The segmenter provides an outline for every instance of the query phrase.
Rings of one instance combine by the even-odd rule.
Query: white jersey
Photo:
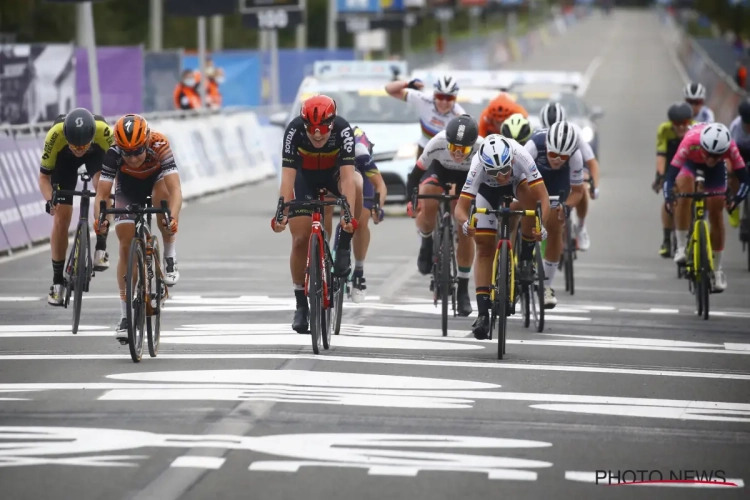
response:
[[[715,118],[714,113],[711,109],[706,106],[703,106],[698,113],[694,118],[695,122],[702,122],[711,123],[715,122]]]
[[[448,143],[445,130],[443,130],[429,140],[425,147],[423,152],[417,162],[418,167],[424,170],[428,169],[433,161],[438,161],[447,170],[468,171],[472,163],[472,159],[475,155],[483,141],[483,137],[479,136],[476,141],[473,150],[462,161],[458,162],[452,157],[448,148]]]
[[[511,145],[513,153],[512,170],[511,178],[509,183],[505,185],[512,184],[514,193],[519,185],[526,181],[530,187],[544,181],[536,166],[533,158],[523,146],[513,139],[506,139]],[[470,198],[475,198],[482,184],[495,188],[504,186],[498,182],[496,177],[487,175],[483,165],[478,155],[475,155],[472,160],[469,174],[462,190],[462,196]]]
[[[588,142],[584,140],[581,127],[574,123],[569,122],[570,124],[576,131],[578,139],[578,148],[581,152],[582,156],[584,162],[588,162],[596,158],[595,157],[593,150]]]
[[[542,142],[545,138],[541,136],[546,134],[546,129],[543,134],[535,133],[529,141],[524,146],[526,150],[538,165],[542,172],[553,171],[558,170],[552,168],[547,157],[546,147],[542,144],[542,152],[535,141]],[[581,150],[577,149],[567,162],[570,174],[570,182],[571,186],[578,185],[582,185],[584,180],[583,171],[584,165]]]
[[[421,131],[421,136],[418,142],[419,146],[425,148],[429,140],[445,128],[448,122],[455,117],[459,116],[466,113],[458,103],[454,103],[453,107],[447,114],[442,114],[436,109],[433,96],[428,95],[421,91],[412,89],[406,89],[405,100],[416,107],[419,116]]]
[[[729,128],[731,139],[735,141],[735,143],[739,142],[750,141],[750,133],[744,131],[740,115],[739,117],[738,115],[730,124]]]

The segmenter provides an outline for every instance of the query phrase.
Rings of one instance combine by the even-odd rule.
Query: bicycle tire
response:
[[[565,270],[566,290],[573,296],[575,292],[574,279],[574,252],[575,244],[571,234],[570,225],[566,223],[565,235],[566,237],[566,247],[567,249],[565,261]]]
[[[708,233],[706,224],[701,224],[701,230],[699,236],[699,247],[700,255],[699,259],[700,265],[700,279],[701,285],[700,289],[703,306],[702,316],[704,320],[709,320],[709,298],[711,286],[710,275],[708,250],[707,249],[707,243]]]
[[[72,333],[77,334],[80,322],[80,317],[82,306],[82,300],[87,273],[87,259],[89,240],[88,223],[80,222],[78,228],[76,239],[77,250],[76,261],[74,265],[74,278],[71,276],[71,281],[75,280],[75,284],[73,288],[73,298],[74,302],[73,311],[73,324]]]
[[[63,307],[67,309],[69,305],[71,296],[73,291],[73,269],[75,262],[75,257],[76,253],[75,251],[77,244],[77,236],[76,239],[73,243],[73,247],[67,259],[66,265],[64,268],[65,272],[64,275],[67,274],[67,278],[64,283],[65,291],[65,296],[63,302]]]
[[[505,353],[505,349],[507,330],[507,313],[509,302],[509,286],[508,282],[510,278],[509,262],[508,245],[508,241],[502,241],[499,253],[499,262],[495,279],[495,298],[493,308],[497,310],[498,328],[498,359],[502,360]]]
[[[163,283],[161,276],[161,257],[158,240],[155,236],[152,240],[151,261],[151,272],[153,275],[153,283],[148,284],[154,286],[149,288],[155,293],[155,301],[153,295],[150,296],[153,314],[147,317],[146,325],[147,331],[148,350],[151,357],[157,357],[160,340],[160,319]]]
[[[442,312],[441,319],[442,336],[446,337],[448,329],[448,317],[449,295],[451,295],[451,279],[450,254],[451,236],[448,224],[442,227],[440,242],[440,281],[439,285],[442,304],[441,305]]]
[[[334,294],[334,307],[337,308],[335,314],[331,314],[335,317],[330,321],[334,326],[334,335],[339,335],[343,313],[343,308],[344,298],[347,292],[347,288],[349,280],[349,277],[345,278],[337,278],[338,282],[338,295]],[[332,253],[332,261],[335,262],[336,252],[341,229],[340,224],[336,229],[334,235],[334,241]]]
[[[524,283],[520,287],[520,299],[522,312],[523,324],[524,328],[529,328],[531,321],[531,306],[530,302],[531,296],[531,285]],[[521,225],[519,222],[515,237],[514,248],[521,249],[521,252],[516,252],[514,255],[514,260],[513,264],[517,270],[520,269],[521,260],[520,256],[522,251],[523,246],[521,230]]]
[[[325,264],[326,282],[328,286],[329,307],[322,312],[322,316],[324,320],[321,331],[322,335],[322,343],[325,350],[329,349],[331,344],[330,342],[332,333],[335,328],[336,318],[338,314],[336,307],[337,291],[343,278],[333,277],[331,270],[331,260],[326,259]]]
[[[543,260],[541,250],[541,246],[538,241],[535,245],[535,254],[536,282],[532,288],[535,288],[532,294],[532,308],[534,319],[534,324],[537,332],[541,333],[544,329],[545,316],[544,299],[544,271]]]
[[[136,237],[131,243],[130,247],[126,278],[127,312],[126,318],[128,325],[128,342],[131,358],[135,364],[140,362],[142,358],[146,310],[144,301],[146,281],[144,255],[142,241]],[[136,284],[133,283],[133,278],[137,278]]]
[[[322,282],[320,272],[320,240],[316,234],[311,234],[310,255],[308,271],[308,296],[310,303],[310,328],[313,353],[320,354],[321,336],[322,335],[321,328],[323,321],[321,316],[322,310]]]

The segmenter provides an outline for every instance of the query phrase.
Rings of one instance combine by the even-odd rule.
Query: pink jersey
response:
[[[710,123],[699,123],[689,129],[682,140],[672,161],[671,165],[677,168],[682,168],[688,161],[698,164],[705,164],[705,159],[703,150],[700,144],[700,135],[702,131]],[[733,170],[745,169],[745,163],[739,152],[736,143],[732,140],[730,144],[730,148],[721,156],[721,160],[730,160]]]

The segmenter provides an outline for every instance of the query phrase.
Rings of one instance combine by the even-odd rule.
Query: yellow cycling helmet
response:
[[[531,137],[531,126],[529,120],[519,113],[515,113],[507,118],[503,123],[501,127],[501,133],[504,137],[513,139],[523,144]]]

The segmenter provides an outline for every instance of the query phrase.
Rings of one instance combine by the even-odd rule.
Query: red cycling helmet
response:
[[[317,130],[322,134],[329,133],[336,115],[336,102],[331,98],[324,95],[319,95],[310,98],[302,102],[300,111],[300,115],[308,132],[313,135]]]

